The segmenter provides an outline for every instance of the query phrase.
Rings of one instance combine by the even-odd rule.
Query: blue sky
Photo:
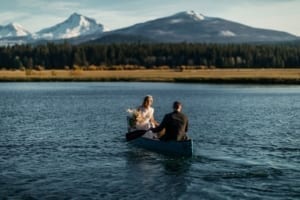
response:
[[[300,0],[72,0],[0,0],[1,5],[0,10],[0,25],[5,25],[12,22],[18,23],[31,32],[35,32],[47,27],[52,26],[63,21],[75,12],[94,19],[99,23],[103,24],[107,29],[111,30],[128,26],[141,22],[171,15],[182,11],[193,10],[206,16],[223,18],[255,27],[272,29],[284,31],[300,36],[300,23],[298,22],[300,18],[299,10],[300,6]]]

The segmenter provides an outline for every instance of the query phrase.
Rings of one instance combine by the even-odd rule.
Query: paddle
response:
[[[136,139],[136,138],[140,137],[145,134],[148,130],[138,130],[134,131],[126,133],[126,140],[129,141]]]

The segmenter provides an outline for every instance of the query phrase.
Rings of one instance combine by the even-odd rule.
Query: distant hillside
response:
[[[183,12],[167,17],[157,19],[138,24],[111,32],[111,34],[119,33],[117,34],[136,35],[143,36],[159,42],[170,42],[175,43],[179,42],[200,43],[204,42],[215,43],[238,43],[261,42],[268,42],[289,41],[297,39],[299,38],[286,32],[255,28],[238,23],[222,19],[221,18],[207,17],[192,11],[187,12]]]

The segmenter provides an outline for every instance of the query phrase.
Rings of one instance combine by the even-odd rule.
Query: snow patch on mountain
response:
[[[203,15],[191,10],[192,11],[186,11],[187,14],[196,21],[200,21],[205,19],[205,17]]]
[[[170,23],[172,24],[184,22],[190,21],[195,22],[201,21],[206,19],[207,18],[203,15],[193,11],[183,11],[185,12],[180,12],[174,15],[170,16]]]
[[[159,35],[171,35],[174,33],[171,31],[166,31],[160,30],[156,30],[152,32]]]
[[[232,37],[236,36],[236,34],[228,30],[223,30],[221,31],[220,31],[219,35],[221,36],[228,37]]]
[[[185,20],[183,20],[179,18],[180,19],[172,19],[170,20],[170,24],[174,24],[183,22]]]

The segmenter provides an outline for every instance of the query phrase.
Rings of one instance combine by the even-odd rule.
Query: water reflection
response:
[[[126,169],[128,169],[127,180],[127,185],[131,186],[129,190],[136,187],[136,185],[139,185],[140,190],[134,191],[138,193],[138,197],[147,199],[151,198],[170,199],[177,199],[181,196],[186,192],[189,185],[188,176],[189,171],[191,164],[191,158],[179,158],[167,156],[141,149],[129,146],[129,150],[126,157]],[[132,171],[134,171],[135,176],[132,176]],[[149,193],[147,191],[153,191]]]
[[[189,170],[191,165],[191,158],[171,158],[167,159],[162,163],[167,174],[181,175],[182,174],[188,173]]]

